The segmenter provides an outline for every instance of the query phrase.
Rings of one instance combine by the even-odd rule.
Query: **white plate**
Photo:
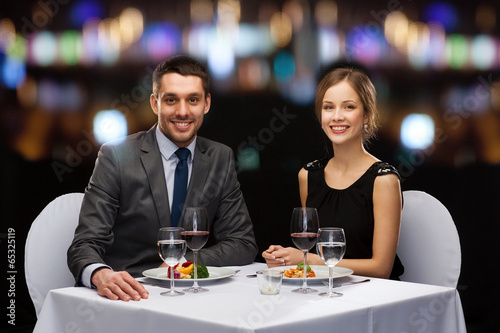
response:
[[[318,265],[310,265],[311,269],[315,272],[316,277],[308,277],[306,281],[318,281],[327,280],[329,276],[329,270],[328,266]],[[353,270],[347,268],[339,267],[333,267],[333,278],[338,278],[346,276],[353,274]],[[282,280],[289,281],[302,281],[302,278],[290,278],[284,276]],[[285,266],[281,268],[284,271],[298,267],[295,265],[293,266]]]
[[[198,282],[207,281],[212,281],[230,277],[234,275],[235,271],[231,269],[223,267],[215,267],[207,266],[209,274],[209,278],[198,278]],[[143,271],[142,274],[146,277],[158,280],[166,280],[170,281],[170,278],[167,277],[167,268],[165,267],[163,268],[156,268]],[[194,279],[175,279],[175,283],[181,282],[188,282],[193,283]]]

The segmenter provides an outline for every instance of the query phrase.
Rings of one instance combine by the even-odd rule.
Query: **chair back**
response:
[[[79,214],[83,198],[83,193],[70,193],[58,197],[48,204],[37,217],[32,224],[28,233],[25,248],[25,272],[26,280],[30,296],[32,300],[38,317],[46,296],[51,289],[74,286],[75,280],[67,265],[67,251],[73,239],[76,226],[78,225]]]
[[[452,217],[444,205],[434,197],[422,191],[403,191],[404,204],[402,214],[400,237],[397,253],[406,269],[400,280],[405,281],[444,286],[456,288],[461,268],[461,250],[459,236]]]

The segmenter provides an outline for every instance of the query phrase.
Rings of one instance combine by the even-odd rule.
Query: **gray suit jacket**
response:
[[[100,149],[93,173],[85,193],[80,214],[79,224],[76,230],[74,239],[68,250],[68,265],[78,284],[83,267],[93,263],[105,263],[117,271],[122,270],[128,271],[132,276],[140,276],[143,270],[159,266],[161,262],[157,249],[157,234],[159,227],[170,226],[170,209],[162,161],[155,134],[156,125],[148,131],[137,133],[126,138],[125,142],[103,145]],[[210,222],[210,237],[205,247],[199,251],[199,262],[210,266],[239,265],[251,263],[255,258],[258,249],[254,238],[253,227],[237,178],[232,150],[227,146],[198,136],[196,144],[191,178],[184,206],[204,206],[207,210]],[[188,252],[185,257],[191,260],[192,253]]]

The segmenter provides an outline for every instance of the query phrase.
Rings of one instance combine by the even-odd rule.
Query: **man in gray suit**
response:
[[[175,56],[159,64],[153,74],[153,92],[150,98],[151,106],[159,122],[148,131],[134,134],[122,141],[103,145],[100,149],[93,173],[86,189],[79,220],[74,239],[68,251],[68,265],[76,280],[76,284],[96,288],[99,295],[115,300],[138,300],[149,297],[147,291],[134,277],[140,276],[143,270],[159,266],[161,262],[156,245],[158,228],[177,223],[171,223],[171,208],[173,204],[175,169],[179,159],[175,152],[180,148],[187,148],[188,182],[184,206],[204,206],[208,212],[210,223],[210,237],[208,243],[198,254],[199,262],[213,266],[249,264],[254,260],[257,250],[252,223],[237,180],[233,154],[231,148],[196,135],[210,106],[209,76],[205,67],[195,60],[186,56]],[[191,259],[192,253],[187,252],[186,259]]]

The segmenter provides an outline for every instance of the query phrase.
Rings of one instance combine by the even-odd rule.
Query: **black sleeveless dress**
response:
[[[373,191],[375,178],[385,174],[395,174],[399,177],[397,170],[389,164],[384,162],[375,162],[360,178],[347,188],[340,190],[329,187],[325,180],[324,169],[328,162],[328,159],[308,163],[305,167],[308,172],[308,195],[305,206],[317,208],[321,227],[340,227],[344,229],[347,244],[344,259],[368,259],[372,257],[372,249],[374,226],[373,203]],[[398,257],[396,256],[390,279],[399,280],[399,276],[403,274],[404,268]]]

